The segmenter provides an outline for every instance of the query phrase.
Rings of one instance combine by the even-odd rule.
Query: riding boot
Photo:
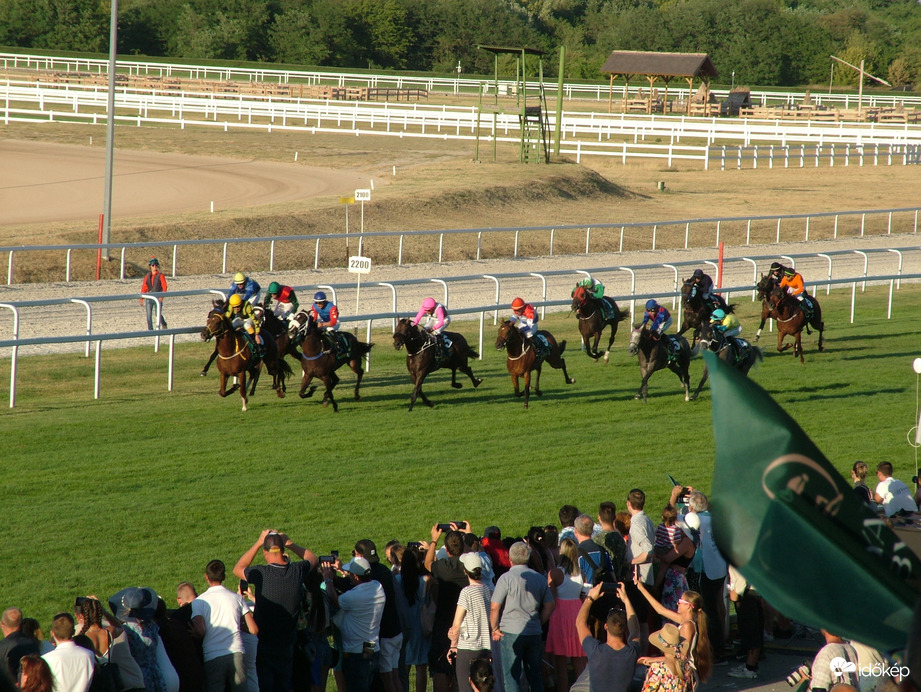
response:
[[[336,350],[335,346],[334,335],[329,331],[323,331],[322,338],[327,347],[329,351],[335,352]]]

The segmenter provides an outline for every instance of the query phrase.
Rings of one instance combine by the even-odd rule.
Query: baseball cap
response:
[[[368,575],[372,569],[367,559],[359,555],[354,557],[351,561],[342,567],[343,571],[349,572],[359,577]]]
[[[500,529],[496,526],[489,526],[484,529],[483,534],[483,538],[493,538],[497,539],[501,538],[501,534]]]
[[[153,265],[159,266],[159,261],[156,257],[152,257],[149,261],[149,266],[155,266]]]
[[[458,558],[467,571],[472,573],[477,568],[482,569],[483,565],[482,561],[478,553],[468,552],[463,554]]]
[[[367,559],[368,563],[375,563],[379,562],[379,557],[377,553],[375,543],[369,539],[362,539],[357,542],[355,546],[355,552],[359,555]]]
[[[285,547],[285,543],[280,533],[269,533],[266,537],[263,544],[263,550],[269,552],[273,551],[284,552]]]

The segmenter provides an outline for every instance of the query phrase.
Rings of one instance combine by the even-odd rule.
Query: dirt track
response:
[[[215,211],[282,202],[294,202],[311,197],[349,195],[357,188],[366,186],[368,177],[349,171],[265,162],[117,149],[114,159],[112,217],[139,217],[195,211],[208,211],[213,201]],[[95,224],[102,209],[104,196],[105,150],[97,147],[5,140],[0,142],[0,227],[74,221]]]

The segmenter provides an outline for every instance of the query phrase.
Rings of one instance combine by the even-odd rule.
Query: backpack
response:
[[[590,580],[592,586],[602,583],[617,583],[617,576],[606,566],[600,566],[586,549],[580,545],[578,549],[579,555],[587,560],[592,569]],[[606,555],[606,551],[598,553],[603,556]]]

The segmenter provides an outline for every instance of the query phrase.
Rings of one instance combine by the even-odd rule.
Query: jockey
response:
[[[229,297],[225,315],[230,321],[235,330],[239,331],[244,330],[249,339],[255,342],[255,355],[261,357],[265,354],[263,338],[260,334],[260,325],[255,316],[252,305],[238,294],[234,294]]]
[[[729,340],[739,335],[742,329],[739,321],[734,314],[727,314],[721,309],[717,309],[710,315],[710,323],[714,330],[718,331]]]
[[[647,300],[644,318],[639,328],[644,328],[651,319],[652,321],[648,329],[660,336],[670,327],[673,321],[668,310],[664,307],[659,305],[654,299]]]
[[[774,285],[779,285],[782,279],[782,276],[786,269],[783,265],[777,262],[773,262],[770,267],[770,271],[769,275],[773,281]]]
[[[605,289],[604,285],[590,276],[577,283],[572,292],[573,296],[575,292],[575,288],[583,287],[590,297],[600,301],[603,298]]]
[[[268,287],[265,302],[265,308],[269,309],[273,297],[277,302],[273,311],[276,316],[283,321],[287,322],[288,318],[299,309],[299,302],[292,287],[288,286],[283,286],[273,280]]]
[[[783,273],[783,277],[779,284],[780,289],[786,288],[788,294],[796,298],[802,304],[806,294],[803,278],[801,274],[797,272],[792,268],[784,268]],[[806,306],[810,305],[807,301]]]
[[[692,286],[689,299],[693,299],[698,293],[705,302],[710,302],[714,300],[712,292],[713,286],[713,282],[712,278],[700,269],[695,269],[691,280]]]
[[[314,302],[310,309],[310,314],[316,323],[318,328],[323,332],[323,336],[332,349],[335,347],[334,340],[332,333],[339,330],[339,315],[337,305],[328,301],[325,292],[321,291],[317,291],[313,297]]]
[[[437,336],[442,334],[442,333],[450,323],[451,320],[447,313],[445,306],[437,302],[432,297],[427,297],[423,301],[419,310],[413,321],[413,325],[417,326],[424,320],[422,328]]]
[[[254,280],[245,275],[241,272],[237,272],[233,278],[233,282],[230,287],[229,296],[239,294],[243,301],[248,301],[251,303],[258,303],[259,295],[262,287]]]
[[[537,332],[539,316],[533,306],[524,302],[523,298],[517,297],[511,302],[511,307],[513,314],[510,320],[523,336],[529,339]]]

